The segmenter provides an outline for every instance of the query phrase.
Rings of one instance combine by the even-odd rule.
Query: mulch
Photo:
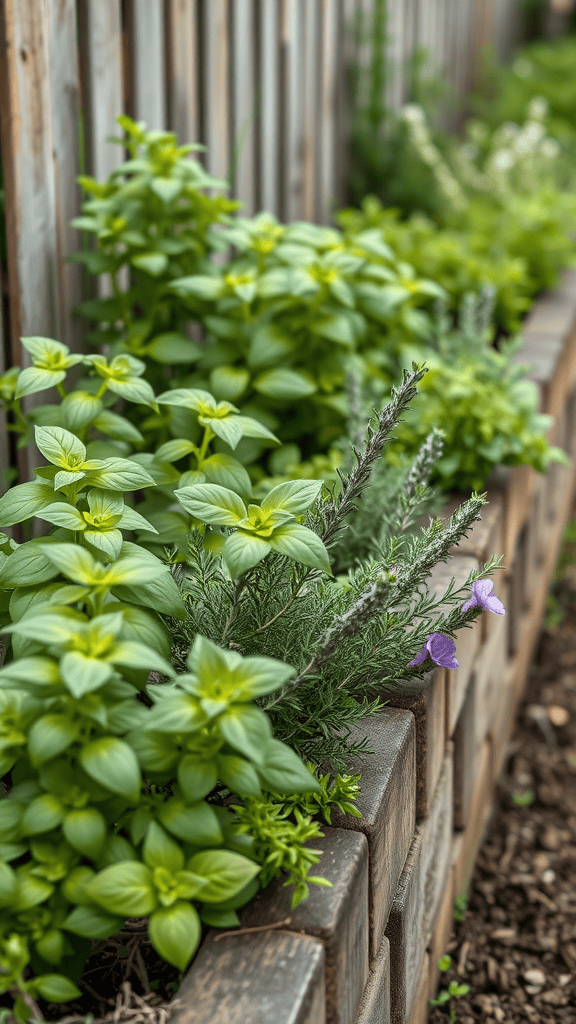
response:
[[[431,1010],[428,1024],[470,1024],[491,1019],[506,1024],[576,1024],[576,570],[569,564],[554,590],[564,615],[563,621],[541,632],[539,645],[495,797],[494,808],[469,889],[469,902],[463,920],[456,922],[447,952],[452,960],[450,970],[441,974],[440,989],[447,989],[451,980],[469,986],[469,992]]]

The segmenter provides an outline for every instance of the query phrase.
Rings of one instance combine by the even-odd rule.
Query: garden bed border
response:
[[[424,694],[391,698],[389,708],[365,724],[374,752],[364,764],[359,820],[337,814],[323,841],[322,873],[333,882],[333,889],[314,889],[308,901],[290,912],[290,894],[278,880],[241,912],[243,927],[271,926],[268,930],[219,939],[213,930],[206,937],[181,986],[171,1024],[425,1024],[438,978],[437,961],[446,949],[451,932],[455,897],[466,891],[490,813],[494,788],[503,764],[516,713],[542,623],[548,591],[576,485],[576,466],[552,465],[544,476],[527,467],[498,468],[487,484],[489,503],[482,520],[433,576],[432,585],[440,590],[452,576],[465,579],[470,569],[503,552],[503,569],[495,573],[495,591],[506,606],[506,616],[483,615],[457,637],[458,670],[438,669],[431,673]],[[576,271],[567,271],[560,289],[536,302],[524,325],[525,345],[515,360],[536,364],[530,377],[539,389],[541,411],[554,416],[547,439],[576,455]],[[450,514],[460,498],[451,495],[441,515]]]

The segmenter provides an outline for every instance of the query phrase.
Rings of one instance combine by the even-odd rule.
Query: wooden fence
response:
[[[209,171],[231,180],[231,193],[244,201],[247,214],[265,208],[284,218],[329,222],[332,205],[344,197],[348,127],[347,70],[352,60],[365,56],[365,44],[356,45],[351,27],[359,10],[370,16],[373,0],[0,0],[0,94],[2,152],[7,202],[8,269],[4,279],[4,358],[7,365],[26,365],[19,337],[40,335],[57,338],[72,346],[79,344],[82,326],[70,315],[81,291],[81,267],[63,262],[64,255],[81,247],[78,235],[68,224],[79,213],[80,193],[75,181],[84,160],[86,171],[102,179],[123,159],[123,149],[105,142],[109,134],[121,134],[113,118],[122,110],[154,127],[175,130],[182,142],[199,141],[208,146],[205,161]],[[416,45],[428,47],[460,96],[468,89],[483,42],[491,39],[504,54],[515,40],[519,0],[388,0],[389,53],[396,66],[388,98],[398,106],[404,99],[401,63]],[[0,447],[5,456],[8,446],[1,434]]]

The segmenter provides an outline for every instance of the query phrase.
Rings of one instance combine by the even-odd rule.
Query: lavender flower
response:
[[[434,632],[428,635],[425,645],[415,659],[407,665],[408,668],[416,667],[424,662],[428,656],[436,664],[443,667],[454,669],[459,667],[459,663],[455,657],[455,645],[452,639],[438,632]]]
[[[463,605],[462,611],[466,611],[477,606],[497,614],[505,614],[504,606],[496,596],[490,596],[493,586],[493,581],[488,579],[474,581],[472,586],[473,594],[471,598]]]

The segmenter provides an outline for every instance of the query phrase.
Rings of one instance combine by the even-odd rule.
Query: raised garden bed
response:
[[[287,891],[276,882],[241,912],[243,935],[208,933],[179,991],[172,1024],[423,1024],[438,981],[437,961],[445,951],[450,934],[455,897],[467,889],[537,638],[563,529],[570,509],[576,477],[573,466],[552,465],[544,477],[527,467],[498,470],[488,484],[489,505],[482,520],[430,583],[441,588],[447,576],[463,576],[492,555],[504,554],[503,569],[497,577],[498,592],[507,610],[506,617],[483,615],[458,637],[459,670],[435,669],[423,694],[392,698],[388,709],[365,725],[374,752],[364,761],[359,820],[335,816],[323,839],[322,873],[333,882],[333,889],[319,889],[293,912]],[[538,301],[525,324],[526,345],[516,358],[537,364],[532,377],[540,389],[541,410],[554,416],[548,439],[574,455],[576,440],[576,272],[568,272],[561,290]],[[451,512],[457,498],[448,500],[444,514]]]

